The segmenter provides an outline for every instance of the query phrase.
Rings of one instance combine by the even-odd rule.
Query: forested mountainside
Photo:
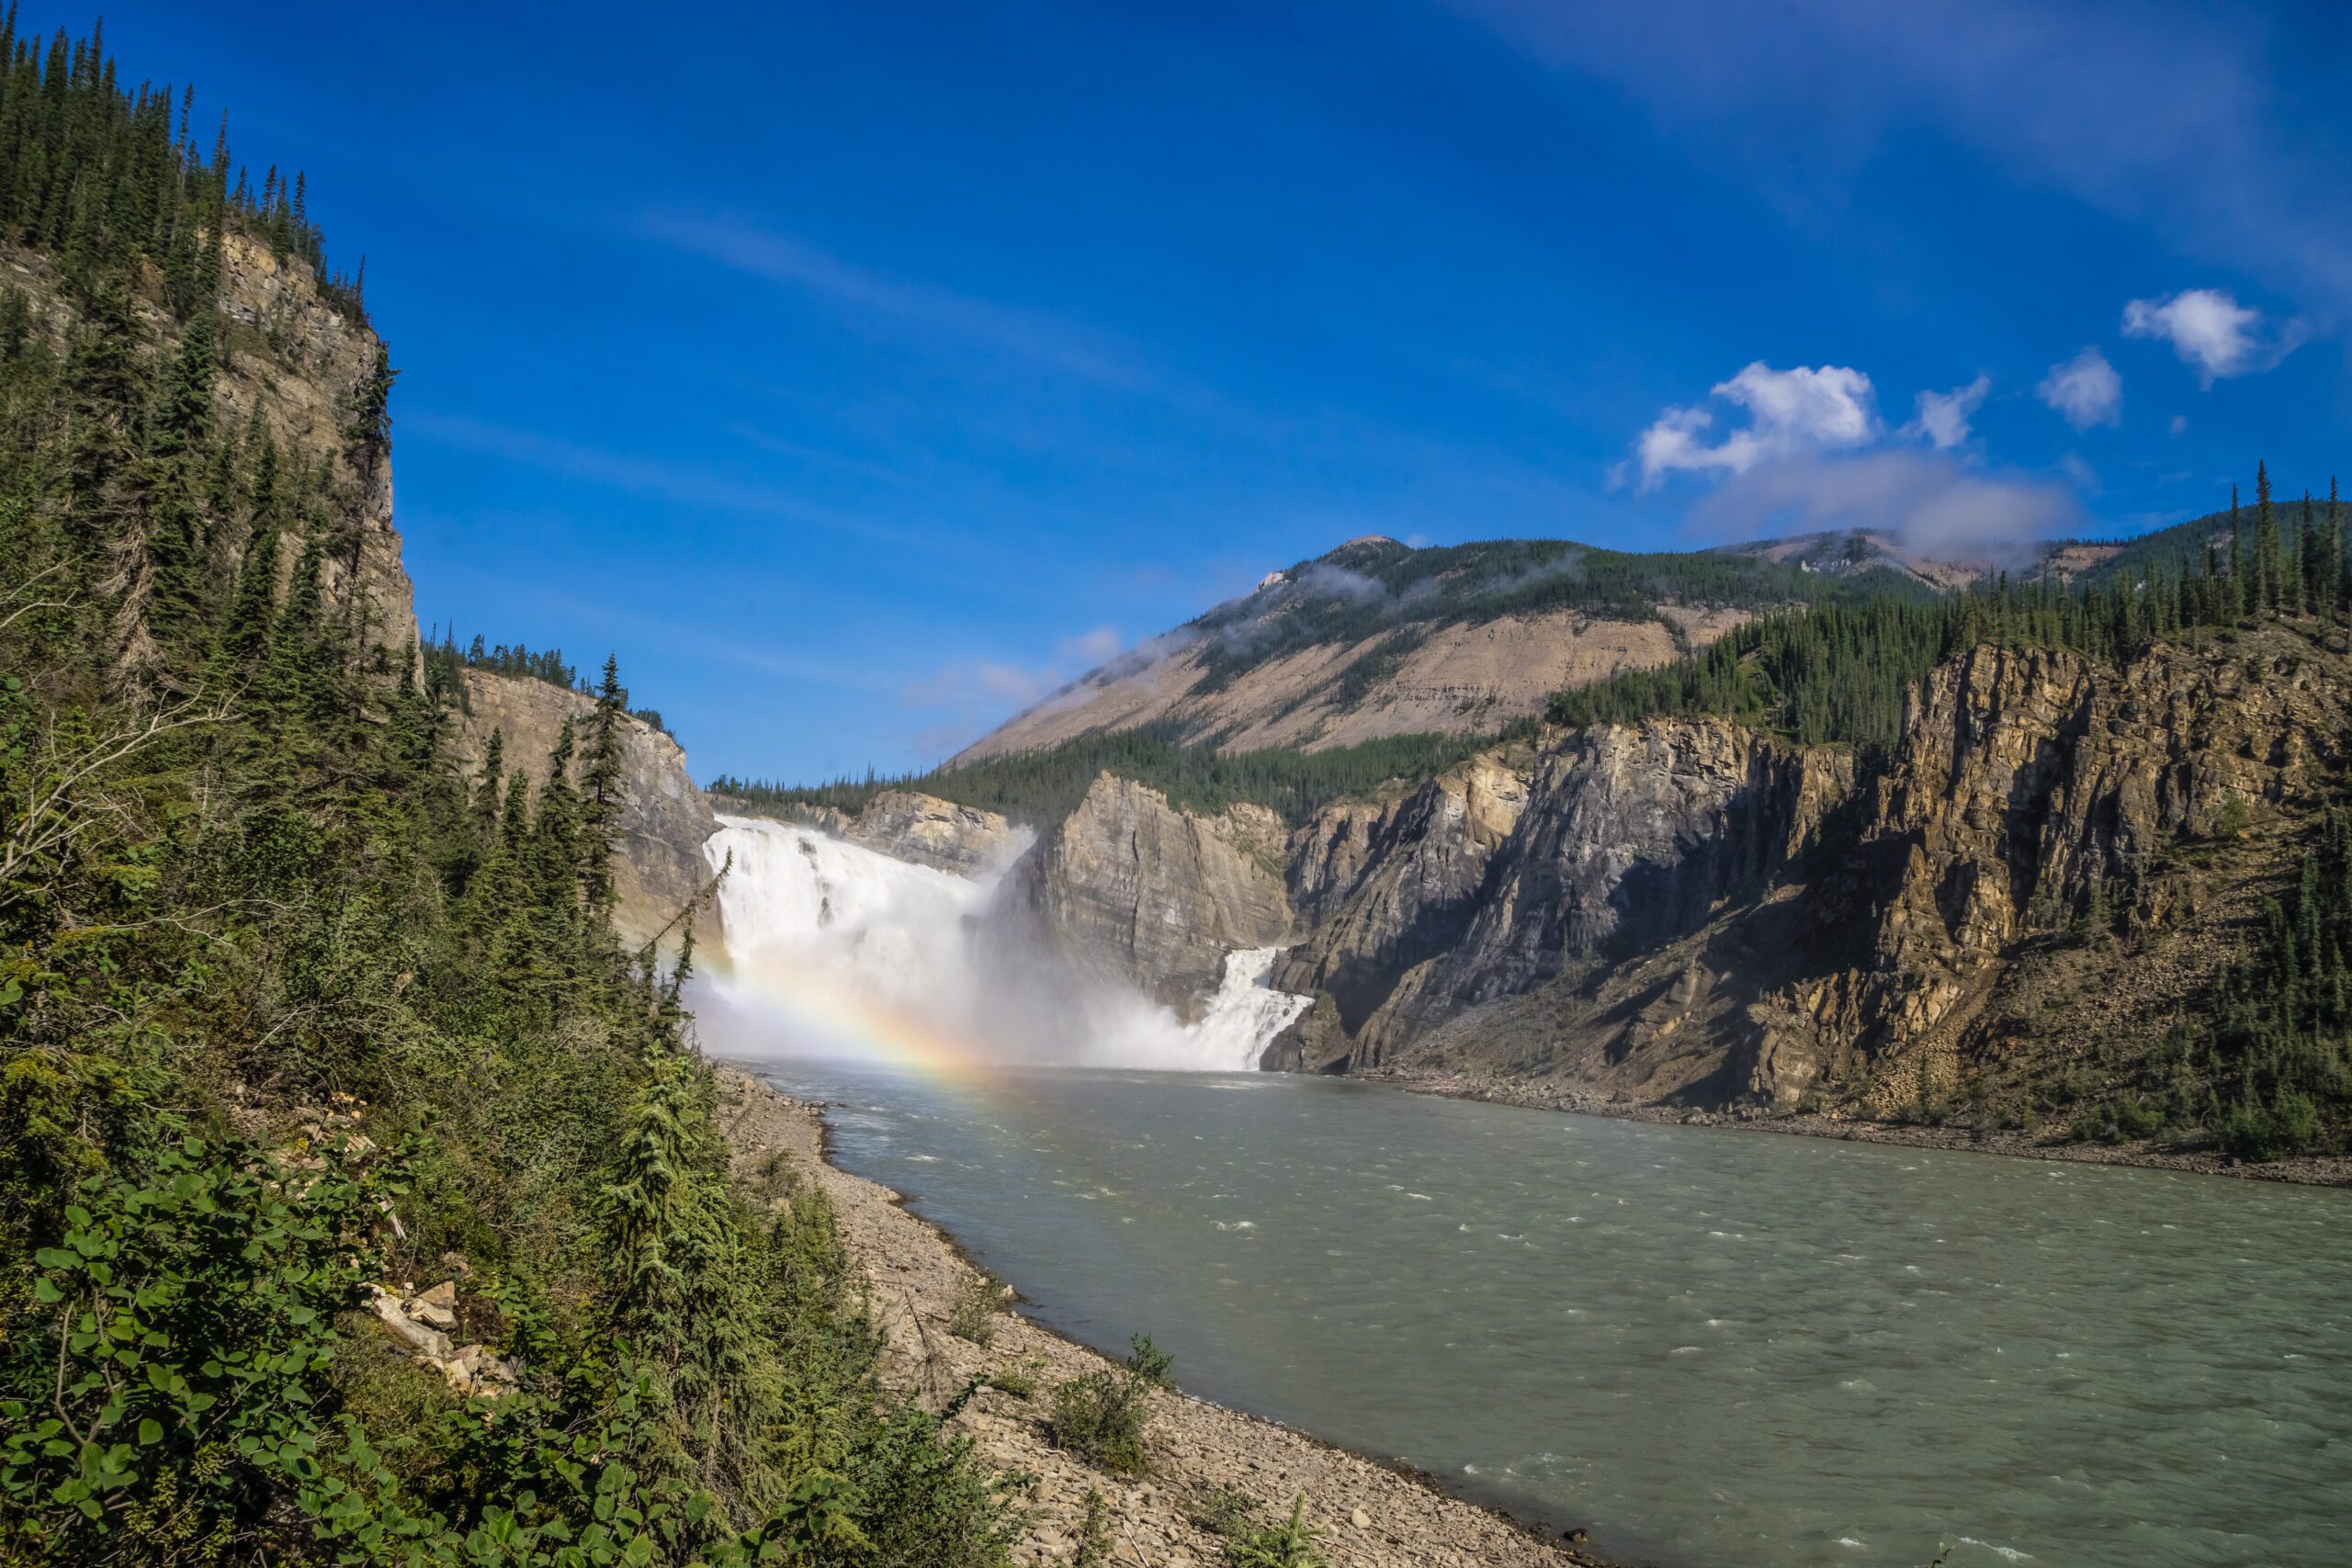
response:
[[[422,660],[390,510],[390,358],[305,216],[306,179],[241,170],[222,139],[197,146],[187,96],[127,82],[98,41],[22,38],[0,28],[0,1560],[24,1562],[993,1563],[1006,1555],[1008,1494],[930,1414],[885,1394],[829,1211],[815,1192],[731,1176],[678,998],[686,961],[665,974],[612,931],[630,748],[662,739],[627,718],[616,671],[548,718],[552,739],[467,736],[464,691],[445,661]]]
[[[1888,594],[1915,597],[1933,591],[1909,576],[1882,569],[1835,578],[1771,560],[1719,551],[1628,554],[1557,540],[1497,540],[1419,550],[1378,536],[1357,540],[1267,578],[1254,591],[1127,653],[1045,699],[957,755],[959,765],[1044,749],[1079,739],[1147,728],[1173,741],[1236,753],[1282,748],[1317,751],[1408,735],[1490,733],[1541,713],[1552,691],[1671,661],[1766,609]]]

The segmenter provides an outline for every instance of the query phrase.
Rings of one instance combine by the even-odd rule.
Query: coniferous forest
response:
[[[447,760],[452,669],[373,615],[345,550],[390,432],[390,361],[379,347],[343,394],[342,429],[325,447],[303,446],[261,409],[227,418],[232,367],[306,374],[268,334],[225,314],[224,274],[241,250],[293,266],[355,332],[365,318],[357,275],[329,271],[300,174],[251,175],[220,135],[199,147],[189,94],[130,83],[99,40],[20,36],[12,15],[0,46],[0,243],[40,281],[0,296],[0,1561],[33,1563],[989,1563],[1004,1557],[1011,1517],[1004,1487],[929,1415],[880,1391],[877,1337],[851,1293],[846,1258],[821,1197],[732,1179],[678,990],[692,963],[691,910],[679,910],[676,961],[623,949],[610,930],[619,673],[608,662],[593,715],[561,736],[542,789],[492,763],[466,778]],[[457,1274],[463,1316],[514,1384],[494,1401],[394,1354],[367,1309],[374,1283]]]

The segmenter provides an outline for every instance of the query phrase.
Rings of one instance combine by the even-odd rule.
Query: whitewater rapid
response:
[[[1309,998],[1275,990],[1267,983],[1279,949],[1239,949],[1226,957],[1220,987],[1191,1024],[1129,987],[1078,979],[1060,968],[981,941],[1002,873],[975,879],[902,861],[804,826],[725,816],[703,850],[711,868],[730,867],[718,893],[725,954],[697,980],[696,1003],[706,1032],[731,1055],[768,1052],[930,1061],[940,1057],[1200,1071],[1253,1070],[1268,1043],[1308,1007]]]

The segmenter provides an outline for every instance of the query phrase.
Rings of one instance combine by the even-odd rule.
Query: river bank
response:
[[[1141,1568],[1204,1568],[1222,1561],[1222,1540],[1195,1519],[1223,1495],[1243,1493],[1269,1517],[1286,1512],[1294,1494],[1306,1493],[1307,1518],[1324,1529],[1323,1551],[1338,1568],[1421,1568],[1468,1563],[1553,1568],[1608,1568],[1600,1560],[1442,1490],[1433,1481],[1329,1445],[1305,1434],[1173,1391],[1158,1393],[1147,1443],[1152,1468],[1139,1479],[1107,1477],[1052,1446],[1044,1426],[1046,1392],[1056,1383],[1110,1365],[1095,1351],[1052,1333],[1015,1312],[1001,1317],[987,1348],[953,1336],[945,1328],[957,1292],[976,1272],[946,1235],[904,1208],[899,1194],[830,1163],[821,1110],[773,1090],[740,1064],[722,1064],[722,1122],[741,1168],[780,1158],[831,1199],[852,1257],[869,1283],[872,1311],[888,1337],[886,1376],[933,1409],[942,1408],[977,1375],[1027,1372],[1038,1392],[1026,1399],[993,1387],[979,1391],[951,1422],[995,1465],[1035,1477],[1023,1499],[1033,1517],[1015,1555],[1021,1562],[1067,1562],[1074,1550],[1089,1490],[1102,1492],[1115,1562]]]
[[[2352,1156],[2305,1156],[2262,1163],[2241,1162],[2211,1151],[2169,1149],[2147,1143],[2113,1145],[2071,1141],[2062,1134],[1867,1122],[1816,1114],[1740,1116],[1668,1107],[1629,1105],[1573,1090],[1551,1090],[1459,1075],[1417,1075],[1378,1070],[1349,1076],[1358,1081],[1391,1084],[1406,1091],[1475,1101],[1655,1123],[1696,1126],[2044,1160],[2154,1168],[2298,1185],[2352,1188]]]

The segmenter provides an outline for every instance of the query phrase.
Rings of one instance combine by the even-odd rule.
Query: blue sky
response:
[[[799,778],[926,764],[1099,658],[1356,534],[1439,542],[1521,534],[1644,549],[1871,521],[1958,543],[2135,528],[2211,509],[2263,456],[2289,491],[2326,485],[2352,411],[2352,158],[2345,8],[1833,2],[1556,6],[1526,0],[814,6],[720,9],[191,6],[142,1],[107,11],[107,38],[133,73],[198,84],[200,119],[227,107],[242,159],[300,164],[337,260],[367,255],[369,305],[402,373],[394,408],[398,513],[422,617],[599,661],[608,649],[686,742],[697,771]]]

